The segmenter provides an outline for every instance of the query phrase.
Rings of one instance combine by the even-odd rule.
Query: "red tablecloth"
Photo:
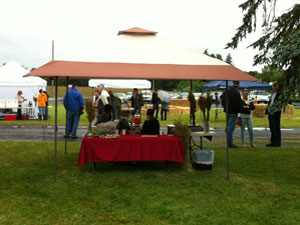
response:
[[[78,160],[79,166],[89,162],[119,161],[169,161],[184,162],[184,144],[180,138],[176,136],[160,135],[156,137],[141,137],[141,135],[123,135],[119,138],[113,139],[105,139],[97,137],[89,138],[85,136],[82,141],[81,148]]]

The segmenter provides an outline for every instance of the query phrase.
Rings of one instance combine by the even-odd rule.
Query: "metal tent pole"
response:
[[[69,108],[68,101],[68,91],[69,77],[66,77],[66,114],[65,129],[65,134],[66,136],[67,134],[67,125],[68,109]],[[67,137],[65,136],[65,154],[67,154]]]
[[[57,129],[58,131],[57,126],[57,102],[58,88],[57,90],[58,77],[55,77],[55,119],[54,134],[55,134],[54,137],[55,146],[54,153],[54,181],[56,184],[56,178],[57,162]]]
[[[226,80],[226,97],[225,95],[226,101],[225,100],[226,104],[226,144],[227,160],[227,180],[229,180],[229,154],[228,139],[228,110],[229,100],[228,85],[228,80]]]

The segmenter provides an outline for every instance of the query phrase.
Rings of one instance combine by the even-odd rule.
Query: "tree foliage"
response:
[[[286,12],[279,16],[275,15],[276,6],[277,0],[248,0],[239,6],[244,11],[243,20],[243,24],[238,29],[231,42],[227,44],[226,48],[237,48],[238,44],[251,33],[256,30],[257,20],[257,16],[261,7],[263,8],[263,22],[262,26],[263,30],[263,35],[256,41],[249,45],[260,52],[254,57],[254,65],[261,64],[265,64],[269,65],[271,69],[275,69],[279,71],[283,71],[283,77],[279,80],[280,86],[280,91],[282,92],[281,103],[286,104],[291,96],[296,92],[300,92],[300,4],[295,4]]]

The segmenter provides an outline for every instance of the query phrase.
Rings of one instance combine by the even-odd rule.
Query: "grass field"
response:
[[[52,224],[133,224],[154,225],[180,224],[184,225],[213,224],[275,224],[300,225],[300,152],[298,148],[291,147],[285,148],[254,148],[233,149],[230,154],[230,180],[226,180],[226,152],[224,148],[216,146],[212,147],[215,152],[215,164],[212,171],[194,171],[190,173],[182,170],[179,164],[171,164],[172,172],[168,172],[164,163],[158,162],[133,165],[119,165],[113,166],[107,163],[98,163],[96,174],[91,173],[92,165],[88,164],[78,167],[77,159],[81,143],[70,143],[68,155],[63,153],[63,143],[58,144],[58,160],[57,183],[53,182],[53,143],[33,142],[0,142],[0,152],[1,156],[0,173],[1,177],[0,188],[0,224],[21,225]]]
[[[54,124],[54,107],[49,108],[50,120],[46,121],[31,120],[25,121],[0,121],[0,124],[6,124],[39,125],[45,124],[52,125]],[[281,118],[281,127],[283,128],[296,127],[300,127],[300,109],[295,109],[294,116],[293,118]],[[170,124],[174,124],[175,119],[187,124],[190,124],[189,119],[189,114],[185,114],[183,115],[168,115],[168,121],[160,121],[160,126],[165,126]],[[210,123],[211,127],[225,127],[225,114],[219,110],[218,119],[219,120],[215,120],[215,110],[211,110],[210,117]],[[62,104],[58,104],[58,125],[65,125],[65,110]],[[253,123],[255,127],[268,127],[268,118],[267,117],[263,118],[253,118]],[[80,125],[83,126],[88,126],[88,121],[85,113],[84,115],[81,116]],[[203,124],[202,120],[202,116],[199,111],[196,114],[196,121],[199,125]]]

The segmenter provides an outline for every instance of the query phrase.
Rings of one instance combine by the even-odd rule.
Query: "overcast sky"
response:
[[[60,58],[80,46],[81,48],[95,46],[116,35],[118,31],[136,27],[152,30],[158,32],[158,36],[183,44],[202,53],[206,49],[211,53],[220,53],[225,60],[227,53],[231,54],[235,66],[240,69],[246,71],[254,70],[261,71],[262,66],[253,67],[253,57],[256,51],[246,47],[259,37],[260,31],[250,36],[241,44],[237,50],[224,49],[225,45],[229,42],[242,22],[242,13],[238,5],[246,0],[147,0],[54,0],[53,0],[0,0],[0,64],[14,60],[28,68],[38,67],[50,61],[52,53],[50,41],[55,40],[55,58]],[[294,0],[278,0],[279,9],[277,13],[279,15],[298,1]]]

